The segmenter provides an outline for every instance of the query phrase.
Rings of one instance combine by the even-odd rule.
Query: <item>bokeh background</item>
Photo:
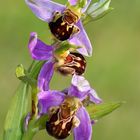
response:
[[[93,128],[93,140],[140,140],[140,0],[112,0],[111,6],[115,8],[114,11],[98,21],[90,23],[85,27],[93,46],[93,50],[94,50],[92,58],[87,59],[88,65],[85,76],[90,82],[96,90],[101,98],[103,98],[104,102],[117,101],[126,101],[127,103],[123,105],[120,109],[105,117],[96,124]],[[51,36],[47,24],[35,17],[34,15],[26,5],[24,0],[2,0],[0,6],[0,127],[0,139],[2,139],[3,126],[7,111],[15,90],[19,83],[15,76],[15,69],[18,64],[21,63],[27,68],[31,62],[31,58],[28,51],[27,46],[30,32],[34,31],[38,32],[39,36],[44,42],[49,43],[50,38]],[[55,74],[51,84],[54,89],[62,89],[70,84],[70,78],[65,78],[57,74]],[[47,136],[45,131],[40,131],[34,138],[34,140],[39,140],[52,139]],[[61,3],[65,3],[65,1],[60,0]]]

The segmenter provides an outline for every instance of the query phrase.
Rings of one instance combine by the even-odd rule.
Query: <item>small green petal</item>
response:
[[[68,51],[73,51],[77,49],[78,47],[74,45],[69,43],[66,41],[64,41],[64,43],[63,41],[55,51],[55,55],[59,56],[63,54]]]
[[[17,78],[25,76],[25,72],[24,68],[22,64],[21,64],[17,66],[16,70],[16,74]]]

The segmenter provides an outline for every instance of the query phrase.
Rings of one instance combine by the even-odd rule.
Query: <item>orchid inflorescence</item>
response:
[[[98,2],[94,3],[89,0],[70,0],[64,5],[54,2],[50,0],[25,0],[27,4],[34,14],[40,19],[48,23],[49,29],[53,37],[51,38],[52,44],[48,45],[41,41],[38,37],[37,32],[31,32],[28,47],[31,56],[35,63],[31,66],[29,70],[25,70],[23,66],[19,65],[16,70],[16,75],[21,81],[26,83],[31,86],[32,100],[31,112],[25,114],[25,118],[23,122],[24,126],[24,130],[22,133],[21,139],[25,140],[32,139],[33,135],[38,131],[45,128],[49,135],[57,139],[66,139],[73,131],[74,139],[77,140],[92,140],[92,126],[96,121],[96,117],[99,115],[93,117],[90,116],[87,108],[91,105],[91,106],[96,108],[96,104],[100,104],[102,101],[98,96],[96,92],[90,85],[88,81],[84,78],[84,74],[86,69],[86,57],[92,57],[92,46],[90,41],[84,28],[84,25],[91,21],[97,20],[102,17],[113,8],[109,8],[110,0],[101,0]],[[56,90],[52,90],[50,87],[50,82],[54,73],[54,71],[58,72],[64,76],[72,76],[71,85],[68,87],[60,91]],[[107,112],[104,110],[98,117],[105,115],[110,112],[116,108],[109,108],[111,109]],[[95,111],[93,114],[97,112]]]

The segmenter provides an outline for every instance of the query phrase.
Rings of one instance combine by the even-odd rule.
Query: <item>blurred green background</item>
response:
[[[125,100],[127,103],[122,107],[108,116],[99,121],[93,128],[93,140],[140,140],[140,73],[140,4],[140,0],[113,0],[111,4],[115,9],[114,11],[98,21],[90,23],[85,27],[93,46],[93,57],[88,59],[88,64],[85,76],[90,82],[96,90],[101,98],[106,102]],[[6,114],[15,90],[19,82],[15,76],[15,69],[18,64],[21,63],[27,68],[31,62],[31,58],[28,51],[27,46],[30,32],[34,31],[38,32],[39,36],[44,42],[49,43],[51,35],[49,33],[47,24],[35,17],[34,15],[26,5],[24,0],[9,0],[5,1],[2,1],[0,5],[0,127],[0,139],[2,139],[3,126]],[[52,88],[58,89],[62,89],[70,84],[70,78],[65,78],[55,73],[52,83]],[[47,137],[46,132],[42,131],[37,134],[34,138],[34,140],[39,140],[52,139]],[[64,1],[59,0],[63,3]]]

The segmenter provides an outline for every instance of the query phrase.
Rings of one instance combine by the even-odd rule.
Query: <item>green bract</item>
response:
[[[89,111],[90,116],[93,120],[97,120],[109,114],[118,108],[123,104],[125,103],[123,102],[114,102],[110,103],[106,103],[97,105],[93,104],[92,104],[87,107],[88,113]]]
[[[84,21],[84,24],[88,23],[88,22],[97,20],[101,18],[114,9],[111,7],[110,6],[111,0],[99,0],[99,2],[94,3],[90,5],[86,12],[86,13],[85,17],[83,21]]]

